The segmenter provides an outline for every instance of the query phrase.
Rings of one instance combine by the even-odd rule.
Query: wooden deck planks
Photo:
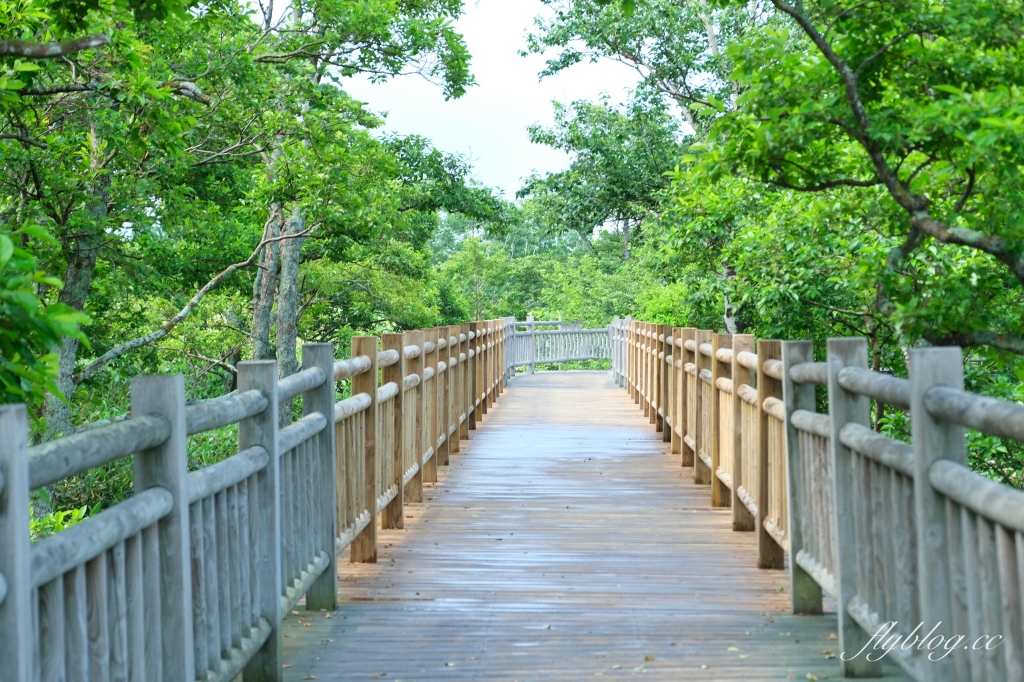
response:
[[[425,485],[424,504],[405,507],[406,529],[379,532],[379,564],[339,563],[339,609],[334,613],[298,611],[284,621],[284,680],[568,680],[644,676],[656,680],[749,680],[838,678],[836,630],[835,613],[817,617],[789,615],[788,573],[756,569],[756,534],[731,532],[731,509],[711,509],[709,486],[695,486],[691,469],[683,469],[624,390],[613,387],[605,372],[555,372],[517,377],[460,453],[451,455],[452,467],[439,469],[439,483]]]

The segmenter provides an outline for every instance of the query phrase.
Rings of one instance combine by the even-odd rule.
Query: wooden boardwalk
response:
[[[425,504],[406,506],[406,530],[380,532],[379,563],[358,565],[339,560],[339,609],[334,613],[295,611],[283,623],[285,680],[568,680],[640,676],[660,680],[707,680],[834,679],[839,677],[834,614],[817,617],[789,615],[788,573],[756,569],[754,533],[732,533],[730,510],[710,508],[708,487],[693,485],[691,469],[682,469],[624,390],[612,386],[605,372],[554,372],[517,377],[449,468],[441,468],[439,483],[425,487]]]

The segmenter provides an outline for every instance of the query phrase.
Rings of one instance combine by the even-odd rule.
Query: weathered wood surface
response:
[[[731,510],[710,508],[707,486],[698,486],[625,392],[617,389],[607,373],[560,372],[518,377],[467,445],[424,491],[424,504],[405,507],[406,529],[379,532],[379,564],[339,564],[339,608],[336,612],[298,611],[284,622],[284,680],[427,680],[504,680],[624,678],[641,674],[653,680],[745,680],[837,678],[839,668],[834,616],[791,616],[786,573],[755,568],[756,535],[731,532]]]

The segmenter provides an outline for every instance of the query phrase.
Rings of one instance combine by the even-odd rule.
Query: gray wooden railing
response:
[[[525,321],[509,321],[506,333],[510,341],[507,357],[509,377],[514,376],[516,367],[526,366],[528,373],[533,374],[536,364],[551,364],[595,360],[613,360],[613,368],[619,367],[621,354],[616,351],[624,348],[624,337],[620,340],[616,335],[617,323],[603,328],[583,329],[579,322],[551,321],[536,321],[529,315]],[[557,327],[557,329],[538,329],[538,327]]]
[[[307,610],[336,608],[337,554],[350,545],[352,561],[376,561],[376,516],[385,528],[402,528],[405,501],[421,502],[423,480],[436,481],[436,469],[493,405],[504,384],[506,319],[396,334],[353,338],[351,359],[335,362],[332,345],[314,344],[303,346],[303,370],[279,381],[275,361],[240,362],[236,394],[187,407],[182,375],[133,379],[131,418],[30,448],[25,406],[0,406],[0,678],[27,682],[64,680],[231,681],[243,672],[245,681],[280,680],[281,617],[304,599]],[[29,537],[29,491],[133,454],[133,497],[34,544]],[[187,472],[186,445],[190,435],[238,424],[238,453],[199,471]],[[282,428],[279,410],[301,396],[303,417]],[[351,380],[351,397],[336,403],[336,381]]]
[[[882,645],[896,636],[919,637],[925,643],[891,647],[887,655],[916,680],[983,681],[1024,680],[1024,493],[975,474],[966,465],[965,428],[1024,443],[1024,406],[974,395],[964,391],[960,348],[923,348],[910,350],[909,380],[870,371],[865,339],[829,339],[825,362],[816,362],[810,341],[756,341],[749,335],[732,335],[625,320],[613,323],[613,336],[624,339],[625,361],[621,371],[628,391],[685,465],[694,467],[695,482],[711,484],[712,505],[732,508],[734,531],[758,531],[758,567],[782,569],[788,553],[794,613],[822,614],[824,592],[838,605],[838,650],[851,657],[839,664],[847,676],[877,676]],[[912,430],[909,444],[872,431],[869,412],[872,399],[908,412]],[[816,413],[815,386],[827,387],[829,414]],[[941,635],[949,649],[929,658]],[[887,631],[882,643],[871,636]]]

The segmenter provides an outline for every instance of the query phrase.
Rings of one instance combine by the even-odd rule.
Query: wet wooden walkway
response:
[[[439,484],[427,486],[424,505],[406,506],[406,530],[381,532],[379,564],[362,566],[339,561],[340,608],[334,613],[296,611],[284,622],[284,680],[574,680],[642,676],[657,680],[711,680],[836,679],[838,671],[834,613],[818,617],[790,616],[787,572],[757,570],[754,533],[732,533],[730,510],[710,509],[708,488],[693,485],[691,469],[682,469],[624,390],[612,386],[605,372],[553,372],[517,377],[449,468],[441,468]]]

